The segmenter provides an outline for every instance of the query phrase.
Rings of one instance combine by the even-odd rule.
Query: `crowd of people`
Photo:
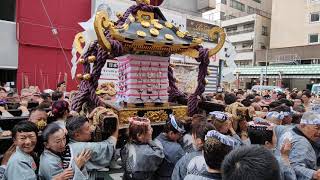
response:
[[[10,117],[14,117],[9,110],[14,108],[21,111],[21,116],[27,119],[16,123],[12,129],[6,130],[0,130],[1,137],[12,136],[13,144],[2,156],[0,170],[0,179],[14,180],[19,179],[53,179],[57,180],[68,179],[97,179],[100,171],[106,168],[117,168],[122,167],[123,173],[122,179],[140,179],[205,180],[209,179],[220,180],[299,180],[320,179],[320,171],[317,167],[320,147],[320,101],[307,90],[300,91],[294,88],[291,92],[287,88],[284,92],[268,91],[259,92],[238,90],[230,92],[223,92],[207,95],[204,99],[214,104],[225,106],[225,111],[212,111],[204,110],[190,117],[178,118],[170,113],[161,133],[153,132],[152,122],[146,117],[130,117],[124,145],[119,148],[119,127],[118,116],[110,109],[103,107],[92,107],[85,105],[80,113],[71,111],[70,107],[72,98],[76,92],[66,93],[64,82],[58,84],[56,91],[46,92],[40,92],[35,88],[23,89],[19,97],[18,93],[8,92],[4,88],[0,88],[0,102],[1,120]],[[29,104],[36,104],[32,108]]]

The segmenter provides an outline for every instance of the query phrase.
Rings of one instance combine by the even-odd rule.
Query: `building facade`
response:
[[[75,89],[78,82],[71,79],[70,70],[71,49],[74,37],[82,28],[77,23],[88,20],[91,15],[91,10],[90,1],[67,0],[69,1],[59,0],[54,1],[46,0],[37,1],[13,0],[0,0],[0,37],[1,41],[0,46],[0,82],[11,82],[11,86],[19,90],[28,86],[37,86],[41,89],[55,89],[58,81],[67,80],[67,90]]]
[[[236,49],[237,54],[234,60],[238,67],[244,68],[248,68],[256,65],[256,51],[268,48],[270,45],[270,37],[272,4],[272,0],[215,0],[215,9],[209,10],[203,13],[202,16],[206,19],[210,20],[216,23],[225,28],[225,30],[228,36],[228,41],[232,42]],[[243,78],[237,75],[237,77],[241,78],[241,81],[237,81],[233,84],[231,84],[231,87],[236,88],[245,88],[249,86],[254,83],[249,79]]]
[[[319,73],[320,67],[320,0],[306,0],[302,1],[298,0],[282,0],[280,1],[273,1],[270,41],[270,48],[263,50],[258,50],[256,53],[256,58],[258,69],[265,69],[263,73],[266,76],[267,84],[275,84],[280,78],[284,87],[304,89],[309,87],[314,83],[320,83],[320,77]],[[278,68],[279,66],[282,67],[279,72],[274,72],[273,70]],[[259,78],[259,74],[256,72],[255,78]],[[245,72],[241,73],[244,75]]]

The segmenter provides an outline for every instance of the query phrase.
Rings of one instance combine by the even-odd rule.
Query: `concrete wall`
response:
[[[17,69],[18,65],[18,43],[16,39],[16,23],[14,22],[4,21],[0,20],[0,30],[1,28],[0,35],[0,41],[1,39],[0,48],[0,69]]]
[[[270,19],[257,15],[256,17],[255,26],[255,35],[254,48],[255,50],[259,50],[261,49],[261,45],[264,45],[265,47],[269,47],[270,39],[271,21]],[[268,36],[266,36],[262,35],[262,26],[267,26]]]
[[[320,23],[310,23],[310,12],[320,12],[320,3],[315,3],[311,4],[309,1],[293,0],[277,0],[273,2],[272,16],[271,37],[270,48],[278,48],[300,46],[304,46],[309,44],[308,42],[309,38],[309,34],[316,33],[320,33]]]

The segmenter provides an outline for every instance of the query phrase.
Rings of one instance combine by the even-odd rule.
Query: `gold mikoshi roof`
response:
[[[153,12],[149,12],[141,10],[138,10],[136,14],[130,14],[124,21],[123,25],[115,25],[108,17],[106,11],[97,11],[95,19],[94,26],[98,39],[99,44],[109,51],[111,50],[111,46],[105,35],[105,31],[109,31],[112,39],[117,40],[122,43],[123,46],[126,53],[131,54],[155,54],[161,56],[169,56],[176,53],[196,58],[200,55],[196,48],[202,43],[202,39],[197,37],[192,36],[187,32],[182,31],[171,23],[165,20],[165,18],[154,18],[157,17],[163,17],[159,9],[160,15]],[[209,37],[218,41],[217,45],[209,51],[209,56],[216,54],[222,47],[225,41],[226,36],[224,30],[219,27],[215,27],[209,31]],[[118,16],[122,18],[123,14]]]

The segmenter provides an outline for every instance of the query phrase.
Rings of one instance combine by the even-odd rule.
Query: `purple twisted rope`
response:
[[[87,101],[88,97],[87,95],[89,92],[89,88],[88,90],[89,84],[89,82],[85,81],[81,81],[80,84],[78,93],[75,96],[72,101],[71,109],[75,111],[80,112],[83,102]],[[83,65],[83,73],[90,73],[90,65],[87,61],[88,56],[90,56],[96,50],[97,42],[96,40],[88,49],[86,53],[83,56],[84,60],[85,58],[85,62]]]
[[[99,45],[95,42],[92,46],[92,48],[89,48],[86,54],[85,53],[85,58],[87,58],[91,55],[95,55],[96,56],[96,60],[94,63],[93,70],[91,74],[91,78],[90,81],[81,80],[79,91],[72,101],[72,110],[79,112],[81,111],[82,106],[86,101],[90,101],[94,103],[95,106],[103,106],[104,104],[99,98],[96,94],[96,89],[98,86],[98,80],[100,77],[102,68],[103,68],[105,64],[107,59],[112,59],[119,56],[123,54],[123,48],[122,44],[118,41],[111,38],[108,31],[105,32],[106,37],[110,43],[112,48],[110,56],[100,45]],[[84,66],[84,71],[86,72],[90,72],[90,66],[88,62],[88,66]]]
[[[196,59],[199,63],[200,62],[199,68],[198,79],[198,83],[197,87],[195,91],[188,99],[188,112],[189,116],[193,116],[194,114],[198,113],[199,109],[198,108],[198,102],[199,104],[198,96],[200,96],[205,90],[205,76],[206,78],[209,62],[209,49],[201,47],[198,48],[199,53],[199,57]]]
[[[168,72],[169,88],[168,92],[169,94],[169,102],[174,102],[176,99],[177,98],[181,97],[186,98],[186,95],[180,91],[177,87],[175,83],[175,81],[173,73],[173,68],[169,66],[168,67]]]
[[[138,10],[140,10],[150,12],[154,12],[154,7],[150,5],[144,4],[140,4],[138,5],[133,5],[127,9],[123,16],[123,17],[120,18],[116,23],[117,26],[120,26],[124,24],[126,20],[129,16],[131,14],[136,14]],[[155,18],[157,18],[157,16],[155,13]]]

